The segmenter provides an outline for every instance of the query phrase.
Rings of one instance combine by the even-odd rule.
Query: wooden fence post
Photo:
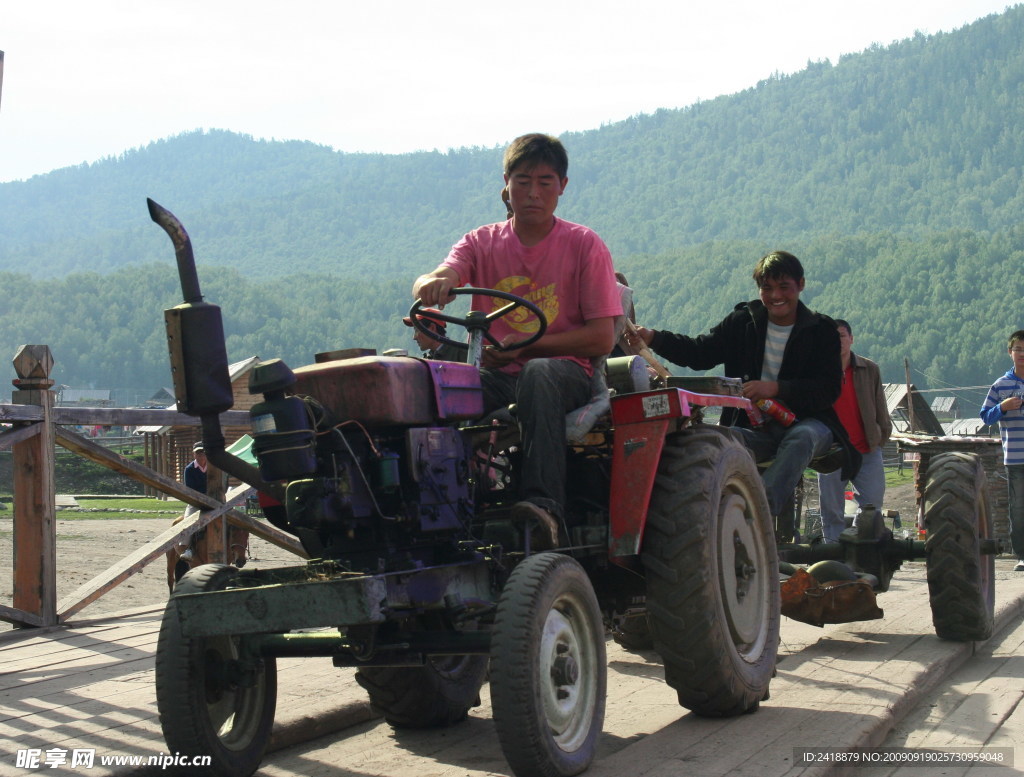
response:
[[[13,446],[14,495],[13,546],[13,604],[15,608],[39,616],[43,625],[56,625],[56,539],[54,471],[55,457],[55,441],[52,414],[55,394],[48,389],[54,384],[49,375],[54,362],[47,345],[22,345],[12,361],[19,378],[13,381],[12,403],[42,407],[40,433]]]
[[[206,528],[206,543],[207,563],[230,564],[233,558],[229,558],[227,535],[227,523],[223,517],[219,517],[210,522]],[[221,470],[211,463],[207,465],[207,495],[219,502],[225,502],[224,476]]]

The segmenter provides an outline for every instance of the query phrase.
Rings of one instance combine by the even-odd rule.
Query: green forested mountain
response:
[[[923,36],[807,67],[793,76],[772,76],[742,93],[563,136],[570,153],[570,182],[559,215],[597,228],[637,291],[639,316],[649,325],[696,333],[720,319],[734,302],[754,295],[750,272],[757,257],[774,248],[790,249],[803,259],[809,274],[806,300],[814,308],[852,320],[857,349],[881,362],[886,380],[903,380],[903,358],[910,358],[918,385],[979,385],[1005,368],[1004,336],[1024,323],[1016,311],[1024,253],[1022,166],[1024,150],[1024,5],[951,33]],[[401,322],[412,277],[436,264],[462,232],[501,217],[500,148],[394,155],[343,154],[311,143],[256,141],[230,132],[195,132],[157,142],[119,157],[0,186],[0,277],[7,299],[0,311],[0,356],[24,342],[48,342],[56,353],[56,380],[73,385],[154,387],[168,383],[160,309],[178,302],[170,242],[146,214],[145,197],[151,196],[181,217],[193,239],[206,297],[224,307],[231,358],[279,355],[298,365],[318,350],[350,346],[383,347],[412,344]]]

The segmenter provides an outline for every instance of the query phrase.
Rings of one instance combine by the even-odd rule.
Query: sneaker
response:
[[[558,521],[551,512],[529,501],[521,501],[511,506],[511,520],[525,524],[534,523],[536,528],[530,532],[531,547],[536,550],[548,550],[557,547],[559,543]]]
[[[1024,559],[1020,559],[1016,564],[1013,571],[1020,572],[1024,572]]]

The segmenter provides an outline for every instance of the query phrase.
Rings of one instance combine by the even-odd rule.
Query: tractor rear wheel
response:
[[[356,674],[356,680],[368,693],[372,708],[383,714],[387,723],[396,728],[421,728],[446,727],[465,720],[469,709],[480,704],[479,692],[487,673],[488,658],[480,655],[430,656],[423,667],[361,667]]]
[[[227,565],[207,564],[191,570],[178,581],[164,611],[158,642],[155,666],[156,695],[161,726],[169,752],[191,755],[210,755],[209,774],[245,777],[254,773],[259,766],[268,743],[275,713],[277,689],[275,658],[241,660],[238,636],[185,637],[178,620],[176,600],[180,595],[222,590],[237,573],[236,569]]]
[[[971,454],[950,452],[934,456],[928,465],[923,504],[923,520],[927,533],[925,549],[929,599],[936,634],[941,638],[956,641],[984,640],[991,636],[994,620],[994,555],[980,553],[980,541],[989,537],[991,524],[985,471],[979,458]]]
[[[667,438],[651,498],[641,555],[647,579],[647,607],[655,648],[663,658],[667,683],[677,691],[680,704],[702,716],[721,717],[754,711],[767,695],[776,660],[781,616],[777,554],[772,523],[763,485],[749,450],[726,430],[710,426],[698,426]]]
[[[573,557],[545,551],[528,557],[515,566],[501,593],[492,634],[491,663],[491,689],[493,716],[501,747],[514,773],[519,777],[567,777],[584,771],[593,760],[603,723],[606,691],[606,656],[603,623],[595,593],[583,568]]]

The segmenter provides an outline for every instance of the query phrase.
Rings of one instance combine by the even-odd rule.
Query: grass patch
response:
[[[96,498],[85,496],[77,496],[80,509],[62,509],[57,512],[57,518],[63,520],[157,519],[168,520],[182,513],[186,507],[180,500],[164,500],[153,498],[114,497]]]
[[[56,511],[56,518],[60,520],[104,520],[147,519],[170,520],[184,512],[185,503],[174,499],[164,500],[155,498],[114,496],[108,497],[75,496],[80,508],[64,508]],[[13,504],[5,500],[6,509],[0,510],[0,518],[13,518]]]
[[[895,469],[885,469],[885,478],[886,488],[891,488],[914,483],[914,472],[912,467],[904,467],[902,474]]]
[[[80,506],[101,508],[113,510],[122,509],[137,510],[182,511],[185,503],[174,499],[163,499],[140,497],[96,497],[84,495],[75,497]]]

